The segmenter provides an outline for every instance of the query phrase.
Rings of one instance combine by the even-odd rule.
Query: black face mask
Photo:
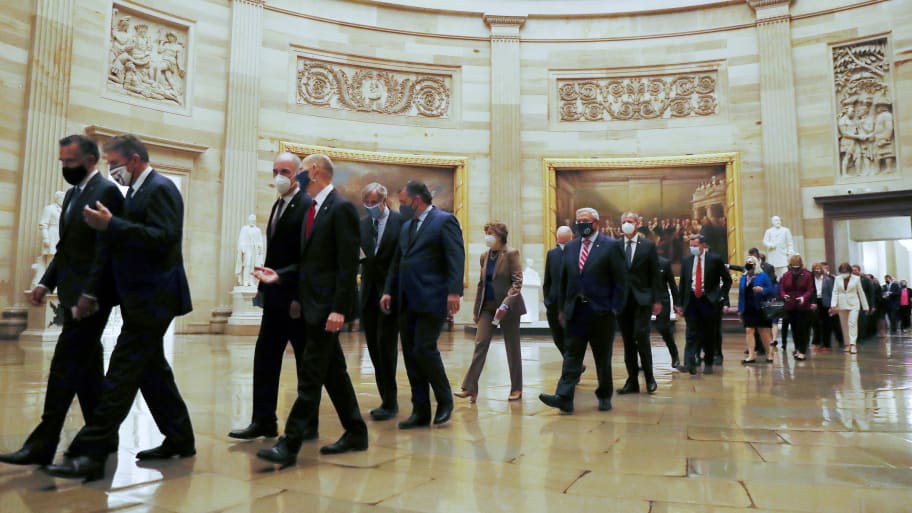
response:
[[[747,271],[753,271],[754,267],[755,267],[753,263],[748,263],[744,266]]]
[[[302,190],[306,193],[306,190],[310,182],[309,173],[308,171],[304,171],[297,174],[295,178]]]
[[[75,167],[62,167],[62,173],[65,180],[71,185],[75,186],[81,183],[88,173],[88,169],[83,165]]]
[[[576,224],[577,232],[583,237],[589,237],[593,232],[593,222],[577,222]]]
[[[400,214],[406,219],[410,219],[414,217],[416,212],[414,207],[410,205],[404,203],[400,203],[399,210]]]

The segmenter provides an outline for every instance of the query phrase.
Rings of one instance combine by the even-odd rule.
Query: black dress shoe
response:
[[[631,394],[640,392],[639,386],[629,382],[616,392],[621,395]]]
[[[695,363],[692,363],[687,366],[687,372],[691,375],[696,375],[697,373],[697,367]]]
[[[431,423],[429,415],[421,415],[413,413],[409,418],[403,421],[398,424],[399,429],[411,429],[429,427]]]
[[[540,401],[548,406],[558,408],[562,414],[569,414],[573,413],[574,407],[572,401],[563,397],[557,395],[541,394],[539,396]]]
[[[0,454],[0,462],[16,465],[46,465],[52,462],[54,453],[47,451],[43,451],[33,448],[27,444],[17,451],[10,453]]]
[[[256,422],[252,422],[245,428],[231,431],[228,435],[231,438],[245,440],[257,439],[258,437],[271,438],[278,436],[277,427],[275,423],[267,425]]]
[[[711,365],[704,365],[704,368],[703,373],[706,375],[714,374],[713,366]]]
[[[598,410],[601,411],[610,411],[612,408],[611,400],[607,398],[602,398],[598,399]]]
[[[368,447],[368,441],[366,436],[357,436],[346,432],[342,436],[337,442],[320,448],[320,453],[325,455],[338,454],[354,451],[365,451]]]
[[[657,384],[655,380],[651,380],[647,382],[647,391],[650,395],[651,394],[655,393],[657,389]]]
[[[390,409],[382,407],[370,411],[370,415],[373,420],[378,421],[382,421],[389,420],[396,417],[398,413],[398,408]]]
[[[283,436],[278,441],[272,448],[259,450],[256,454],[257,457],[268,462],[285,466],[295,464],[300,446],[298,445],[293,447],[291,443],[288,442],[287,438]]]
[[[672,360],[671,364],[672,368],[681,370],[680,369],[681,365],[679,360],[680,359],[676,358]]]
[[[433,420],[433,425],[440,425],[444,424],[450,420],[454,405],[452,401],[448,403],[438,403],[437,410]]]
[[[196,452],[194,447],[184,448],[179,448],[163,443],[162,445],[148,450],[139,451],[136,455],[136,459],[141,460],[169,459],[174,457],[183,458],[194,456]]]
[[[41,469],[45,473],[54,477],[72,479],[83,479],[86,481],[93,481],[102,479],[104,475],[104,463],[90,458],[86,456],[79,456],[72,458],[67,458],[60,464],[53,464],[46,466]]]

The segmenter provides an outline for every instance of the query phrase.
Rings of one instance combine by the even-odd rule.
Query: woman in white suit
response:
[[[848,353],[856,354],[856,344],[858,332],[858,318],[860,309],[870,310],[861,283],[860,277],[852,274],[851,266],[847,263],[841,263],[838,268],[839,273],[835,280],[830,311],[831,315],[838,313],[843,333],[848,334],[849,344]]]

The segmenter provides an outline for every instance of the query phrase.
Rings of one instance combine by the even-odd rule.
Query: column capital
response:
[[[755,11],[755,15],[758,22],[767,22],[778,21],[784,19],[790,19],[790,6],[793,0],[746,0],[746,3]]]
[[[483,17],[485,24],[489,26],[492,40],[519,40],[519,30],[525,22],[527,18],[526,16],[510,15],[497,15],[485,14]]]

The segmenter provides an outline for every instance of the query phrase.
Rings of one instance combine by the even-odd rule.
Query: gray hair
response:
[[[622,223],[625,217],[629,217],[631,216],[636,218],[637,222],[640,222],[642,219],[640,215],[634,212],[626,212],[622,214],[620,218],[620,219]]]
[[[599,215],[598,211],[593,208],[586,207],[576,210],[576,215],[577,219],[580,215],[580,214],[587,213],[591,214],[595,221],[599,221]]]
[[[274,162],[282,162],[287,161],[291,162],[294,166],[294,171],[300,171],[302,166],[302,161],[296,154],[288,152],[285,152],[278,154],[274,160]]]
[[[572,236],[572,229],[568,226],[561,226],[557,229],[556,234],[556,236],[560,236],[562,234],[571,234]]]
[[[388,195],[388,189],[381,184],[376,182],[373,182],[368,184],[362,189],[361,194],[362,200],[366,198],[370,194],[376,192],[378,195],[381,202],[386,199]]]
[[[310,166],[315,164],[322,171],[331,179],[334,173],[334,167],[332,161],[328,156],[321,154],[310,154],[304,160],[304,165],[309,168]]]

